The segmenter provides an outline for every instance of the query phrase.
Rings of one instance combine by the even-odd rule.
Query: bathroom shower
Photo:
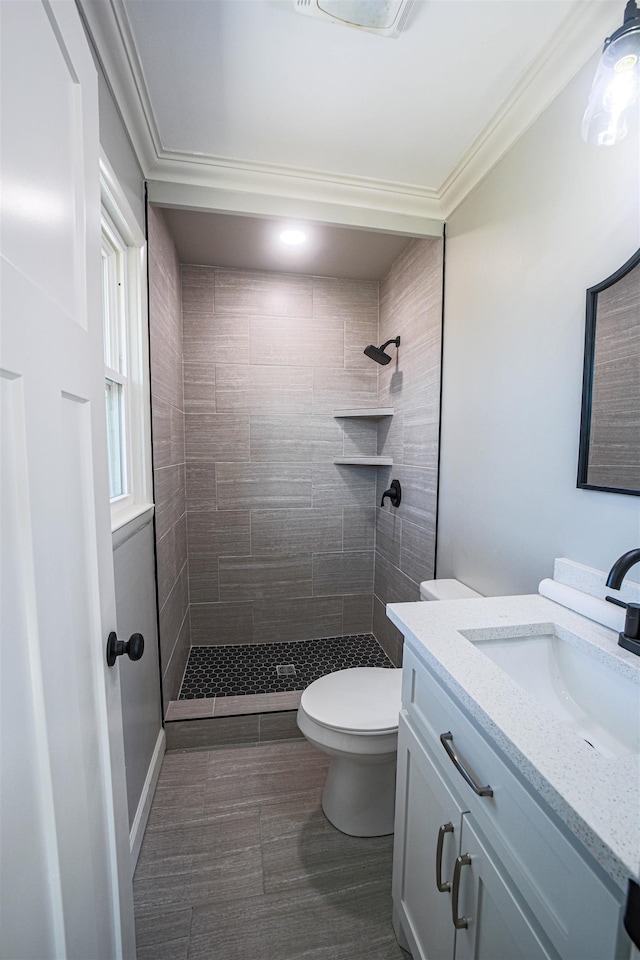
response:
[[[399,347],[400,343],[400,336],[387,341],[379,347],[377,347],[372,344],[368,345],[364,350],[364,354],[378,363],[382,365],[388,364],[393,358],[383,351],[392,343]]]

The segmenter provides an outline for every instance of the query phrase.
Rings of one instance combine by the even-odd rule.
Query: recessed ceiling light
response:
[[[307,239],[306,235],[302,230],[296,229],[286,229],[280,233],[280,238],[282,242],[289,245],[296,246],[303,244]]]

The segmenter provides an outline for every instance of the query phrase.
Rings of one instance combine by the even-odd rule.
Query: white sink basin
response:
[[[624,663],[621,668],[606,662],[607,656],[600,651],[594,656],[589,645],[566,631],[551,625],[541,625],[543,632],[526,636],[492,637],[485,631],[470,631],[463,633],[480,650],[546,708],[555,714],[594,749],[604,756],[615,757],[640,753],[640,684],[634,671],[625,676]]]

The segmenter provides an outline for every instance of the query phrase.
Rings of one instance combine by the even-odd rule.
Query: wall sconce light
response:
[[[625,9],[623,25],[605,40],[601,57],[592,86],[582,125],[582,135],[585,142],[606,146],[613,145],[626,137],[629,129],[629,122],[633,114],[640,112],[640,11],[635,0],[628,0]]]

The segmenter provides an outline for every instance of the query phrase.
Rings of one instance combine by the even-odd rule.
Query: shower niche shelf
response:
[[[333,414],[334,418],[346,418],[381,419],[387,417],[392,417],[394,413],[394,408],[390,407],[373,407],[369,408],[354,408],[334,410]]]
[[[377,420],[393,416],[395,410],[391,407],[370,407],[366,408],[351,408],[335,410],[333,414],[334,418],[345,418]],[[391,457],[374,456],[348,457],[338,457],[333,460],[334,464],[345,465],[375,467],[386,467],[394,465]]]
[[[334,458],[334,464],[360,466],[371,466],[376,467],[393,465],[393,458],[382,456],[365,456],[363,457],[338,457]]]

